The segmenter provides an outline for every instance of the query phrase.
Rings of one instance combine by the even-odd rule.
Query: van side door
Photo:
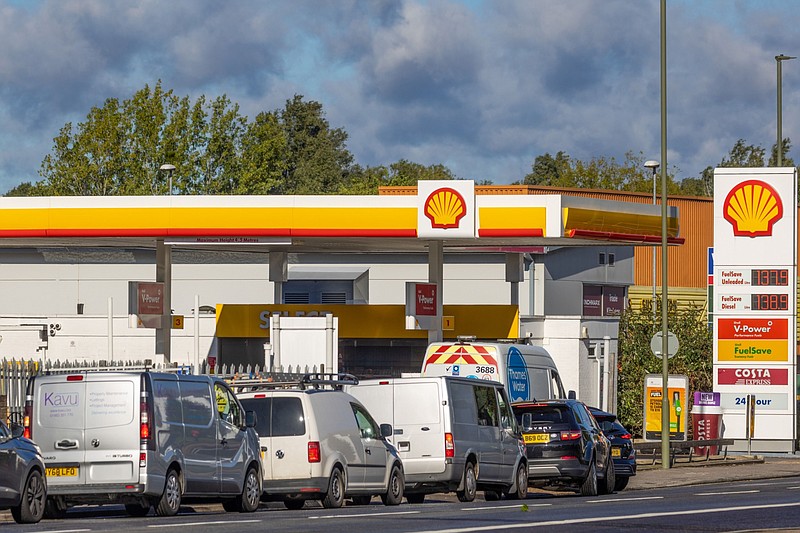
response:
[[[501,433],[502,441],[501,445],[502,449],[502,475],[504,479],[513,479],[515,473],[514,469],[518,460],[524,452],[524,448],[520,445],[521,434],[510,406],[504,389],[498,388],[497,393],[500,417],[500,421],[502,429]]]
[[[378,425],[364,407],[351,401],[352,408],[360,434],[364,460],[363,469],[363,483],[365,487],[385,487],[385,482],[387,471],[388,451],[380,435],[380,430]]]
[[[182,452],[185,468],[184,477],[186,494],[205,494],[219,491],[219,473],[217,467],[217,434],[216,405],[212,402],[213,392],[207,380],[197,380],[181,379],[179,382],[181,402],[183,410],[183,429],[186,435]],[[176,431],[182,429],[177,426]]]
[[[502,440],[498,405],[495,387],[478,385],[473,386],[478,414],[478,431],[480,455],[479,479],[485,481],[498,481],[503,479],[502,472],[503,459],[501,445]]]
[[[238,401],[230,389],[222,383],[216,382],[214,387],[217,406],[218,438],[217,456],[220,481],[220,492],[224,494],[236,494],[240,492],[243,486],[245,472],[248,455],[246,448],[244,413]]]

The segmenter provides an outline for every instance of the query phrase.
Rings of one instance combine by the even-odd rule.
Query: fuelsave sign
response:
[[[717,326],[718,332],[718,361],[762,361],[779,362],[788,361],[789,354],[788,331],[788,318],[719,318]]]

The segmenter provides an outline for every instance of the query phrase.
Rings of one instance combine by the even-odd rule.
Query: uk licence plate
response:
[[[46,467],[46,477],[77,477],[79,472],[79,467]]]
[[[612,457],[621,457],[621,449],[616,447],[612,448]]]
[[[549,434],[524,434],[523,437],[525,444],[536,443],[549,443],[550,438]]]

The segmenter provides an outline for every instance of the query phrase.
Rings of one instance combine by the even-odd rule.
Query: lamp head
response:
[[[657,161],[653,160],[649,160],[644,163],[645,168],[650,168],[654,170],[658,168],[661,164]]]
[[[177,168],[174,165],[170,164],[164,164],[160,166],[160,170],[165,171],[173,171]]]
[[[789,56],[782,54],[775,56],[776,61],[780,61],[796,59],[796,56]]]

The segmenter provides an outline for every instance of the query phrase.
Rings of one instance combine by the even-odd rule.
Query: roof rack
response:
[[[334,390],[341,390],[344,385],[356,385],[360,382],[357,377],[351,374],[343,373],[306,373],[299,380],[289,381],[275,381],[270,377],[266,378],[248,379],[238,379],[234,378],[226,381],[233,387],[235,392],[240,392],[271,389],[280,389],[299,388],[300,390],[313,389],[322,389],[327,386]]]

